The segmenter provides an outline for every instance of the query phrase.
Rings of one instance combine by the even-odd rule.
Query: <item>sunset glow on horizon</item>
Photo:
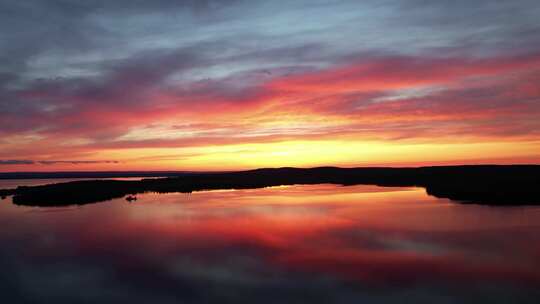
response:
[[[0,172],[24,171],[171,170],[235,170],[265,167],[366,166],[412,166],[465,164],[540,164],[540,7],[532,1],[474,1],[291,1],[284,4],[260,1],[161,1],[145,3],[124,1],[119,4],[74,4],[6,1],[0,4],[0,163]],[[46,12],[36,17],[32,11]]]

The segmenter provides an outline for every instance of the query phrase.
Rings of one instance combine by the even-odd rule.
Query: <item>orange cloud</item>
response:
[[[381,164],[413,164],[480,161],[485,162],[501,159],[529,160],[535,163],[539,156],[535,149],[540,138],[539,104],[540,55],[516,57],[468,58],[379,57],[367,58],[320,70],[263,78],[248,86],[233,87],[235,82],[201,81],[187,85],[158,88],[145,79],[130,76],[111,78],[110,88],[91,93],[82,89],[68,90],[60,84],[40,86],[19,94],[29,99],[57,100],[56,107],[43,109],[28,116],[26,125],[38,127],[28,130],[3,130],[1,159],[27,159],[50,162],[65,159],[87,161],[118,159],[121,164],[115,168],[144,168],[195,169],[232,168],[231,161],[238,169],[259,166],[296,165],[307,166],[329,164],[352,165],[364,164],[366,160]],[[376,151],[396,151],[392,153],[381,153],[379,158],[360,152],[354,156],[350,152],[359,148]],[[18,164],[0,169],[7,170],[35,167]],[[491,150],[471,148],[475,143],[486,144]],[[448,149],[446,154],[433,153],[438,147]],[[136,94],[117,89],[125,85]],[[164,155],[177,155],[176,162],[171,158],[163,158]],[[135,98],[137,102],[130,103],[128,98]],[[156,159],[169,159],[161,163]],[[11,122],[13,117],[5,116]]]

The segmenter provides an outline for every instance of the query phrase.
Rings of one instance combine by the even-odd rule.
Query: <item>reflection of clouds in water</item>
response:
[[[16,219],[18,223],[0,231],[0,287],[4,298],[19,298],[24,295],[29,301],[80,302],[81,296],[89,302],[111,303],[124,302],[142,303],[155,302],[166,303],[245,302],[252,303],[301,302],[323,303],[334,302],[398,302],[404,299],[418,303],[472,303],[479,300],[494,303],[520,302],[532,304],[539,294],[540,278],[539,249],[530,248],[539,241],[539,229],[536,213],[505,211],[506,220],[502,223],[500,209],[471,206],[448,205],[446,201],[428,197],[421,191],[362,191],[363,186],[351,187],[344,193],[335,193],[336,188],[325,186],[281,188],[277,193],[272,189],[200,193],[194,194],[141,195],[137,203],[129,205],[122,200],[87,206],[68,212],[27,212],[29,208],[1,205],[0,224]]]

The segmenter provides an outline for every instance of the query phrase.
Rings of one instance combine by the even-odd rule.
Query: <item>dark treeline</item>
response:
[[[501,166],[490,165],[488,166],[451,166],[408,168],[347,168],[325,167],[306,169],[290,168],[268,169],[221,173],[194,173],[173,177],[153,179],[144,179],[140,181],[99,180],[89,181],[78,181],[40,186],[24,187],[0,192],[1,195],[14,195],[13,202],[20,205],[45,206],[62,206],[76,204],[87,204],[147,192],[156,192],[160,193],[177,192],[188,193],[194,191],[218,189],[243,189],[296,184],[318,184],[327,183],[345,185],[353,185],[364,184],[384,186],[417,186],[426,188],[428,194],[442,198],[448,198],[456,201],[495,205],[527,205],[540,204],[540,165],[523,165]]]

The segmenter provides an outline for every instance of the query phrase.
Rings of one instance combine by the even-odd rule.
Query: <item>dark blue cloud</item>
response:
[[[107,163],[111,164],[120,162],[113,160],[99,160],[95,161],[79,160],[27,160],[0,160],[0,165],[27,165],[40,164],[44,165],[63,164],[71,164],[75,165],[80,164],[100,164]]]
[[[0,165],[13,165],[28,164],[32,164],[35,162],[31,160],[0,160]]]

